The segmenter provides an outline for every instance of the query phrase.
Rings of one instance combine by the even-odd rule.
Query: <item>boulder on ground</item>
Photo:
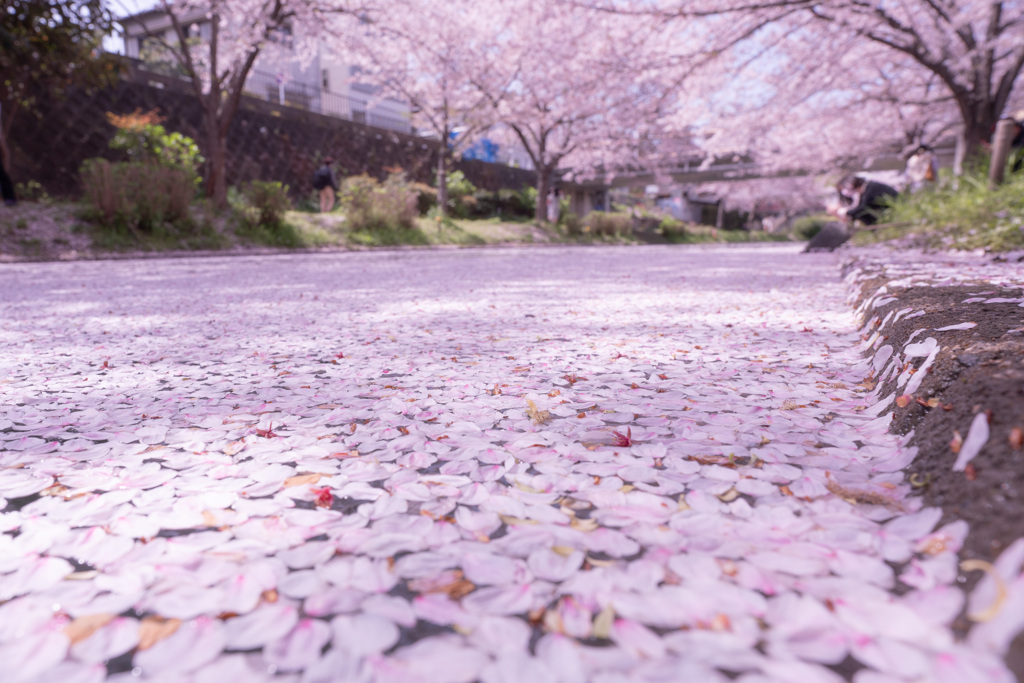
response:
[[[851,234],[849,229],[845,224],[838,222],[832,222],[824,225],[818,233],[811,238],[804,250],[804,253],[823,251],[832,251],[846,242],[850,238]]]

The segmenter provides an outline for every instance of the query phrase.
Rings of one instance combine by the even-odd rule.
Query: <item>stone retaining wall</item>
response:
[[[249,180],[279,180],[289,185],[296,196],[307,193],[318,154],[333,156],[342,175],[369,174],[382,179],[394,168],[404,169],[413,180],[431,182],[437,157],[434,141],[245,97],[228,132],[229,159],[228,181],[232,186]],[[71,89],[60,99],[42,99],[38,114],[22,113],[15,119],[10,138],[12,150],[12,175],[15,182],[38,181],[49,194],[60,197],[76,197],[81,190],[77,170],[85,159],[99,156],[114,158],[107,146],[116,129],[105,120],[105,112],[124,114],[137,110],[160,110],[166,128],[200,140],[201,110],[187,82],[127,67],[124,77],[113,87],[96,90]],[[504,188],[518,189],[536,183],[533,171],[466,159],[455,164],[478,187],[493,190]]]

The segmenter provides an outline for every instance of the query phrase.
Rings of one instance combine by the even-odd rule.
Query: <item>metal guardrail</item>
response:
[[[243,91],[245,95],[273,103],[402,133],[412,133],[412,126],[408,114],[397,110],[389,110],[386,105],[394,100],[377,98],[373,96],[353,97],[325,91],[307,83],[286,80],[269,73],[253,70],[250,74]],[[141,70],[179,79],[186,80],[179,70],[164,64],[151,64],[135,58],[123,58]]]

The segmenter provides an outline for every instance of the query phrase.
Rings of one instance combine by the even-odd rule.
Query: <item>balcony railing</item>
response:
[[[252,71],[245,85],[245,94],[284,106],[288,106],[389,130],[408,133],[412,130],[409,116],[394,100],[347,96],[323,90],[310,84],[283,79],[265,72]]]

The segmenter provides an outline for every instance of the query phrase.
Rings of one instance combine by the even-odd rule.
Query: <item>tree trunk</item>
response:
[[[12,101],[3,103],[0,107],[0,157],[7,172],[11,174],[11,159],[10,148],[8,145],[9,135],[12,128],[13,120],[19,106],[17,100],[12,99]]]
[[[211,199],[216,208],[224,208],[227,204],[227,186],[226,177],[227,147],[226,136],[221,135],[216,115],[208,112],[205,118],[205,143],[206,165],[205,196]]]
[[[547,205],[547,198],[551,188],[551,180],[553,173],[553,167],[546,165],[541,165],[536,168],[537,176],[537,195],[535,211],[535,219],[538,224],[544,224],[548,222]]]
[[[1003,119],[997,123],[992,142],[992,153],[989,171],[989,187],[993,190],[1003,183],[1007,164],[1010,157],[1011,143],[1016,131],[1016,122],[1012,119]]]
[[[442,140],[438,152],[437,177],[437,204],[442,216],[448,216],[447,160],[447,140]]]
[[[984,149],[990,139],[992,124],[986,120],[980,123],[976,122],[966,124],[960,135],[958,142],[961,157],[959,169],[954,168],[954,172],[959,175],[965,171],[977,166],[984,153]]]

